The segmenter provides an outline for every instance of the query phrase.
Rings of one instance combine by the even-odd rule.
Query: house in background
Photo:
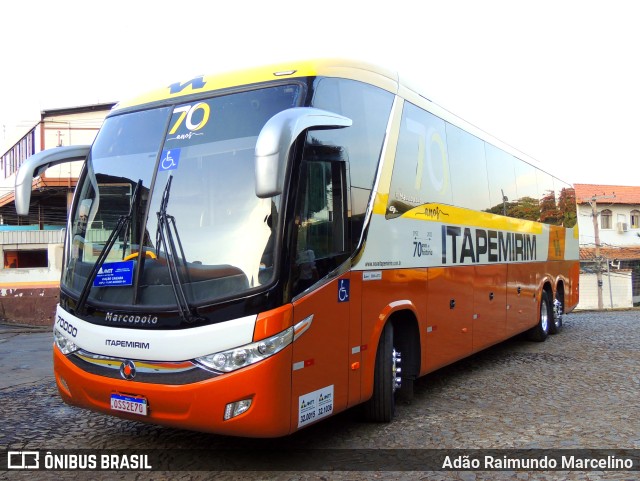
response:
[[[597,308],[597,287],[596,274],[598,269],[602,270],[604,308],[630,307],[640,304],[640,187],[590,184],[575,184],[578,219],[581,268],[580,281],[580,302],[577,308],[586,309]],[[596,232],[593,220],[593,212],[591,201],[596,200],[597,225],[600,247],[599,252],[601,260],[596,259]]]
[[[0,317],[10,321],[31,324],[50,324],[57,304],[62,261],[63,234],[73,193],[83,162],[73,162],[52,167],[33,180],[29,216],[17,216],[14,201],[15,182],[16,174],[21,164],[32,155],[46,149],[70,145],[91,144],[104,120],[115,103],[106,103],[78,107],[41,111],[41,120],[5,152],[0,156],[0,253],[2,260],[0,267]]]

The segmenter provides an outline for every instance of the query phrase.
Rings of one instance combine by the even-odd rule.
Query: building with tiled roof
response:
[[[598,266],[603,272],[603,283],[613,285],[613,289],[606,288],[604,306],[608,307],[609,302],[608,298],[621,297],[629,298],[629,304],[639,305],[640,301],[640,186],[631,186],[588,184],[575,184],[578,217],[581,269],[581,280],[580,303],[582,308],[593,307],[596,292],[593,285]],[[592,202],[595,201],[599,241],[599,256],[603,262],[599,263],[596,254],[596,244]],[[625,307],[616,303],[611,300],[612,307]],[[620,291],[628,289],[628,293],[622,296]]]
[[[595,196],[596,201],[600,244],[605,247],[623,247],[640,246],[640,186],[635,187],[612,185],[582,184],[575,184],[576,200],[578,208],[578,222],[580,234],[580,247],[595,247],[595,233],[593,224],[592,209],[590,202]],[[640,260],[640,255],[636,258]]]
[[[583,202],[587,199],[591,199],[593,196],[608,195],[615,193],[615,198],[607,199],[607,203],[614,204],[636,205],[640,205],[640,187],[636,186],[602,185],[598,184],[575,184],[574,186],[578,203]]]

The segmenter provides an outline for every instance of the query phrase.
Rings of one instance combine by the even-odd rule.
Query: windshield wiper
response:
[[[183,286],[183,282],[180,275],[180,266],[177,260],[181,259],[185,274],[189,283],[191,283],[189,276],[187,261],[184,252],[176,226],[175,217],[167,214],[167,208],[173,175],[169,175],[168,180],[163,192],[160,205],[160,209],[157,214],[156,250],[159,257],[161,247],[165,250],[169,277],[176,300],[177,305],[180,316],[185,322],[190,323],[206,320],[198,315],[195,307],[190,306]],[[180,252],[180,258],[178,256],[178,247]]]
[[[94,280],[99,270],[102,266],[116,241],[122,232],[125,232],[125,237],[123,251],[123,256],[128,237],[128,229],[131,223],[133,210],[136,204],[138,196],[142,190],[142,180],[139,179],[132,195],[128,214],[120,216],[116,225],[112,231],[101,251],[86,280],[76,305],[76,313],[82,313],[85,304],[92,286]]]

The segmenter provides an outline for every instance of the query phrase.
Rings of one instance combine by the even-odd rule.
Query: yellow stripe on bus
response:
[[[539,234],[543,234],[543,224],[533,221],[507,217],[490,213],[474,211],[467,209],[440,204],[430,203],[416,207],[404,213],[402,217],[416,220],[440,222],[450,224],[497,229],[506,231]],[[388,200],[388,195],[378,193],[375,199],[373,214],[386,215]]]
[[[424,204],[418,207],[412,209],[402,215],[405,218],[410,218],[418,220],[435,221],[449,224],[489,228],[514,232],[523,232],[535,234],[542,234],[543,230],[543,225],[538,222],[502,216],[490,213],[474,211],[468,209],[433,203],[435,204]]]

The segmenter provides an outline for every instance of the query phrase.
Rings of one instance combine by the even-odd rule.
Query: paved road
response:
[[[52,334],[50,329],[19,327],[0,325],[0,377],[0,390],[5,390],[9,388],[28,384],[39,383],[53,379],[52,362]]]
[[[566,316],[564,331],[540,344],[515,338],[417,381],[414,402],[398,407],[396,418],[392,424],[371,424],[360,422],[353,411],[343,413],[286,438],[274,440],[246,440],[184,431],[142,424],[84,411],[64,405],[57,395],[51,372],[51,333],[19,333],[14,330],[0,329],[1,402],[0,446],[27,449],[93,448],[148,449],[231,448],[247,450],[308,448],[365,449],[482,449],[505,448],[528,449],[640,449],[640,310],[605,313],[579,313]],[[541,479],[593,480],[598,479],[638,479],[640,473],[600,472],[541,473],[460,471],[423,473],[407,472],[274,472],[216,473],[216,479],[432,479],[440,480]],[[210,479],[214,473],[153,473],[153,479]],[[133,473],[91,473],[91,479],[138,479]],[[46,473],[54,479],[83,477],[81,473]]]

